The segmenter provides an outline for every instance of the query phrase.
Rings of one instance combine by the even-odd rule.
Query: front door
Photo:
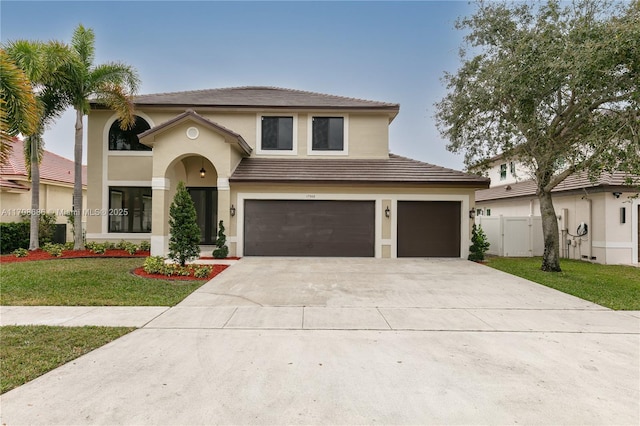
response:
[[[197,222],[201,232],[201,245],[214,245],[216,240],[217,226],[217,208],[218,200],[216,187],[189,187],[188,190],[194,203],[196,211]]]

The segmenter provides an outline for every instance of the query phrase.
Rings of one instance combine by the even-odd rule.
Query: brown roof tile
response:
[[[41,180],[55,181],[67,184],[74,184],[74,162],[61,156],[45,150],[42,161],[40,165],[40,176]],[[12,144],[12,148],[10,156],[7,162],[0,167],[0,174],[6,180],[15,180],[10,177],[17,177],[26,181],[27,173],[24,156],[24,145],[22,141],[16,140]],[[86,185],[87,179],[87,166],[83,165],[83,185]]]
[[[477,175],[473,175],[396,155],[391,153],[388,159],[297,159],[263,158],[244,158],[240,163],[230,178],[231,182],[337,182],[364,183],[404,183],[461,185],[485,188],[489,186],[489,179]]]
[[[276,87],[252,86],[238,87],[141,95],[134,97],[134,103],[139,106],[147,105],[154,106],[173,106],[196,107],[200,106],[221,107],[259,107],[264,108],[268,107],[279,108],[289,107],[296,108],[330,108],[399,110],[399,104],[366,100]]]
[[[615,172],[613,173],[602,173],[600,177],[594,182],[590,181],[586,173],[575,174],[568,177],[551,191],[554,192],[572,191],[600,187],[623,187],[627,186],[625,181],[628,175],[623,172]],[[485,201],[518,197],[536,196],[536,183],[532,180],[525,181],[476,191],[476,201]]]

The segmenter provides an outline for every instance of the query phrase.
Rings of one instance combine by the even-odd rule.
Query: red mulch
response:
[[[37,250],[31,251],[30,250],[28,255],[24,257],[17,257],[13,254],[8,254],[0,256],[0,263],[9,263],[30,261],[39,260],[66,259],[71,258],[120,257],[127,258],[138,257],[149,257],[149,251],[140,251],[133,255],[124,250],[112,249],[108,250],[103,254],[94,253],[89,250],[65,250],[60,257],[55,257],[40,249]]]
[[[199,259],[206,260],[239,260],[242,258],[238,257],[227,257],[222,259],[218,259],[213,257],[207,256],[201,256],[203,257],[199,257]]]
[[[192,275],[188,276],[182,276],[176,275],[172,276],[168,276],[160,274],[149,274],[144,271],[143,267],[136,268],[131,272],[135,275],[146,278],[161,279],[167,280],[190,281],[198,280],[199,281],[207,281],[211,279],[227,268],[230,265],[223,265],[217,264],[215,265],[210,265],[212,268],[212,270],[208,277],[201,278],[197,278]]]

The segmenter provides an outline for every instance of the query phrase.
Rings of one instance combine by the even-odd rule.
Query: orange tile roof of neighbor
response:
[[[15,140],[12,144],[12,150],[7,162],[0,166],[0,186],[4,188],[22,189],[18,187],[29,189],[19,182],[21,181],[27,181],[27,170],[24,157],[24,148],[23,141]],[[69,185],[73,185],[74,181],[74,162],[57,154],[45,150],[42,161],[40,165],[40,179],[44,182],[57,182]],[[86,186],[87,178],[87,166],[83,165],[83,175],[82,177],[83,185]]]

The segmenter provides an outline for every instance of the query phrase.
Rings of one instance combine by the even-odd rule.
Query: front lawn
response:
[[[2,326],[0,330],[0,393],[4,393],[72,360],[134,330],[134,328],[114,327],[72,327],[32,326]]]
[[[129,271],[143,265],[144,258],[90,258],[86,259],[63,259],[4,264],[0,265],[0,305],[83,306],[173,306],[202,285],[204,281],[177,281],[153,279],[147,279],[132,275]]]
[[[575,260],[561,259],[562,272],[558,273],[542,272],[540,268],[542,261],[541,257],[529,258],[517,258],[489,257],[487,265],[494,268],[564,292],[615,310],[640,310],[640,268],[630,266],[610,265],[604,265]]]

